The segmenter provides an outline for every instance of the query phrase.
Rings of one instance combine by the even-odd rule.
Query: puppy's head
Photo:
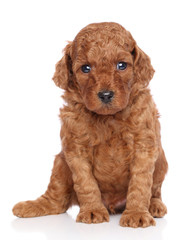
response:
[[[114,23],[98,23],[96,24],[90,24],[79,32],[74,41],[68,44],[64,50],[64,57],[57,63],[55,73],[53,79],[55,81],[56,85],[62,88],[72,95],[77,93],[78,95],[77,101],[83,102],[87,109],[96,113],[106,115],[115,113],[124,109],[128,105],[131,94],[134,88],[138,90],[147,86],[153,75],[154,71],[151,65],[149,57],[139,48],[129,32],[124,29],[121,25]]]

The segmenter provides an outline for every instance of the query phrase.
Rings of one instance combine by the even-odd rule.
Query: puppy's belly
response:
[[[93,173],[98,183],[102,196],[102,200],[107,208],[112,212],[115,212],[116,210],[123,209],[125,205],[126,201],[126,196],[128,188],[129,178],[129,165],[132,158],[132,151],[128,147],[128,145],[123,144],[123,142],[116,141],[114,145],[113,142],[99,145],[94,151],[93,168]]]
[[[112,198],[108,197],[107,199],[103,194],[102,196],[102,200],[106,208],[112,213],[121,212],[125,209],[126,203],[126,195],[125,197],[121,196],[119,198],[112,196]]]

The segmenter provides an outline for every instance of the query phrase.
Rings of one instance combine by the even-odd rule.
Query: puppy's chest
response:
[[[123,137],[120,133],[119,135],[114,135],[108,140],[99,144],[100,145],[94,146],[93,153],[93,160],[92,158],[93,164],[94,174],[97,179],[101,181],[102,176],[104,178],[108,177],[106,178],[110,179],[107,181],[123,181],[123,176],[127,177],[129,172],[129,168],[130,162],[133,158],[133,142],[132,137],[128,135],[124,136]]]

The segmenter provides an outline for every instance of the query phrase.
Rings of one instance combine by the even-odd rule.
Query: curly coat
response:
[[[66,212],[71,205],[76,204],[80,205],[80,211],[77,217],[77,222],[92,223],[98,223],[109,220],[109,213],[123,212],[120,221],[120,226],[139,227],[145,227],[156,224],[153,217],[162,217],[168,212],[161,198],[161,186],[167,171],[167,162],[161,145],[160,132],[159,114],[153,101],[148,85],[153,76],[154,71],[149,58],[137,45],[130,33],[117,23],[97,23],[88,25],[78,33],[73,42],[69,42],[64,51],[64,56],[57,64],[53,79],[57,86],[65,90],[63,97],[67,105],[59,111],[62,124],[61,132],[62,150],[56,157],[49,185],[46,193],[34,201],[20,202],[14,206],[13,213],[20,217],[32,217]],[[112,91],[114,95],[109,103],[103,103],[97,93],[107,90]],[[116,67],[118,62],[125,62],[127,67],[122,71]],[[91,67],[89,72],[83,73],[82,68],[85,64]]]

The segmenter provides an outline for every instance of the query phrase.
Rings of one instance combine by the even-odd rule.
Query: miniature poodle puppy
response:
[[[100,223],[109,220],[109,213],[116,213],[122,211],[120,225],[126,227],[146,227],[155,224],[154,217],[163,217],[168,211],[161,198],[161,186],[167,171],[167,163],[161,143],[160,132],[159,114],[148,87],[149,83],[153,76],[154,71],[149,58],[137,45],[131,34],[118,24],[110,22],[89,24],[78,33],[73,42],[69,42],[64,51],[64,56],[57,64],[53,79],[56,85],[65,90],[63,97],[66,104],[60,111],[60,116],[62,123],[61,133],[62,151],[56,156],[47,192],[34,201],[20,202],[13,207],[13,214],[19,217],[33,217],[66,212],[70,206],[77,204],[81,207],[76,221],[86,223]]]

